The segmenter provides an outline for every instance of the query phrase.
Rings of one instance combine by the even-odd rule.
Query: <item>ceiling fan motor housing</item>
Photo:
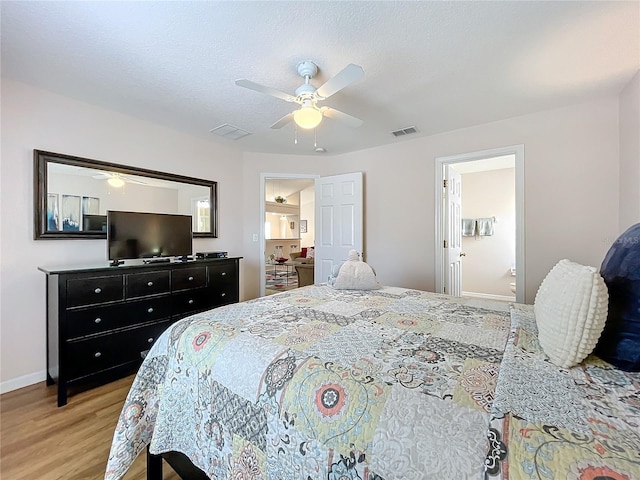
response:
[[[313,98],[314,93],[316,92],[316,88],[312,85],[308,83],[305,83],[299,87],[295,90],[296,95],[300,100],[309,99]]]
[[[318,70],[317,65],[310,61],[303,61],[297,65],[297,70],[300,76],[312,78],[317,74]]]

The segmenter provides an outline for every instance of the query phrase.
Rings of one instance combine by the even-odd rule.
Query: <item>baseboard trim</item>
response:
[[[46,380],[46,370],[41,371],[37,372],[2,382],[0,382],[0,394],[2,394],[28,386],[41,382]]]
[[[485,293],[469,292],[463,291],[461,296],[476,298],[482,298],[486,299],[502,301],[511,302],[515,302],[516,300],[515,296],[509,296],[490,294]]]

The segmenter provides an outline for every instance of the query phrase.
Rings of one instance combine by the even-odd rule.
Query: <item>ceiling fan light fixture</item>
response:
[[[307,106],[303,105],[300,109],[293,112],[294,122],[300,127],[306,129],[312,129],[318,126],[321,122],[323,116],[321,111],[317,107],[313,106]]]
[[[115,188],[119,188],[123,186],[124,186],[125,183],[123,179],[118,177],[109,177],[107,181],[109,185]]]

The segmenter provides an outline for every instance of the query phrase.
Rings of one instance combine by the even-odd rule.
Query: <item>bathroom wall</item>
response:
[[[464,253],[463,264],[462,289],[464,293],[475,293],[513,297],[509,284],[516,281],[510,270],[515,263],[515,168],[507,168],[482,172],[462,174],[462,218],[473,218],[496,217],[493,236],[463,237],[462,248]]]

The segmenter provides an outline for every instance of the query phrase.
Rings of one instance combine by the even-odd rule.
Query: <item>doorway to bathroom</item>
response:
[[[436,180],[438,187],[436,201],[436,288],[439,292],[464,296],[523,302],[525,298],[524,277],[524,215],[523,168],[524,146],[518,145],[509,147],[440,158],[436,159]]]

